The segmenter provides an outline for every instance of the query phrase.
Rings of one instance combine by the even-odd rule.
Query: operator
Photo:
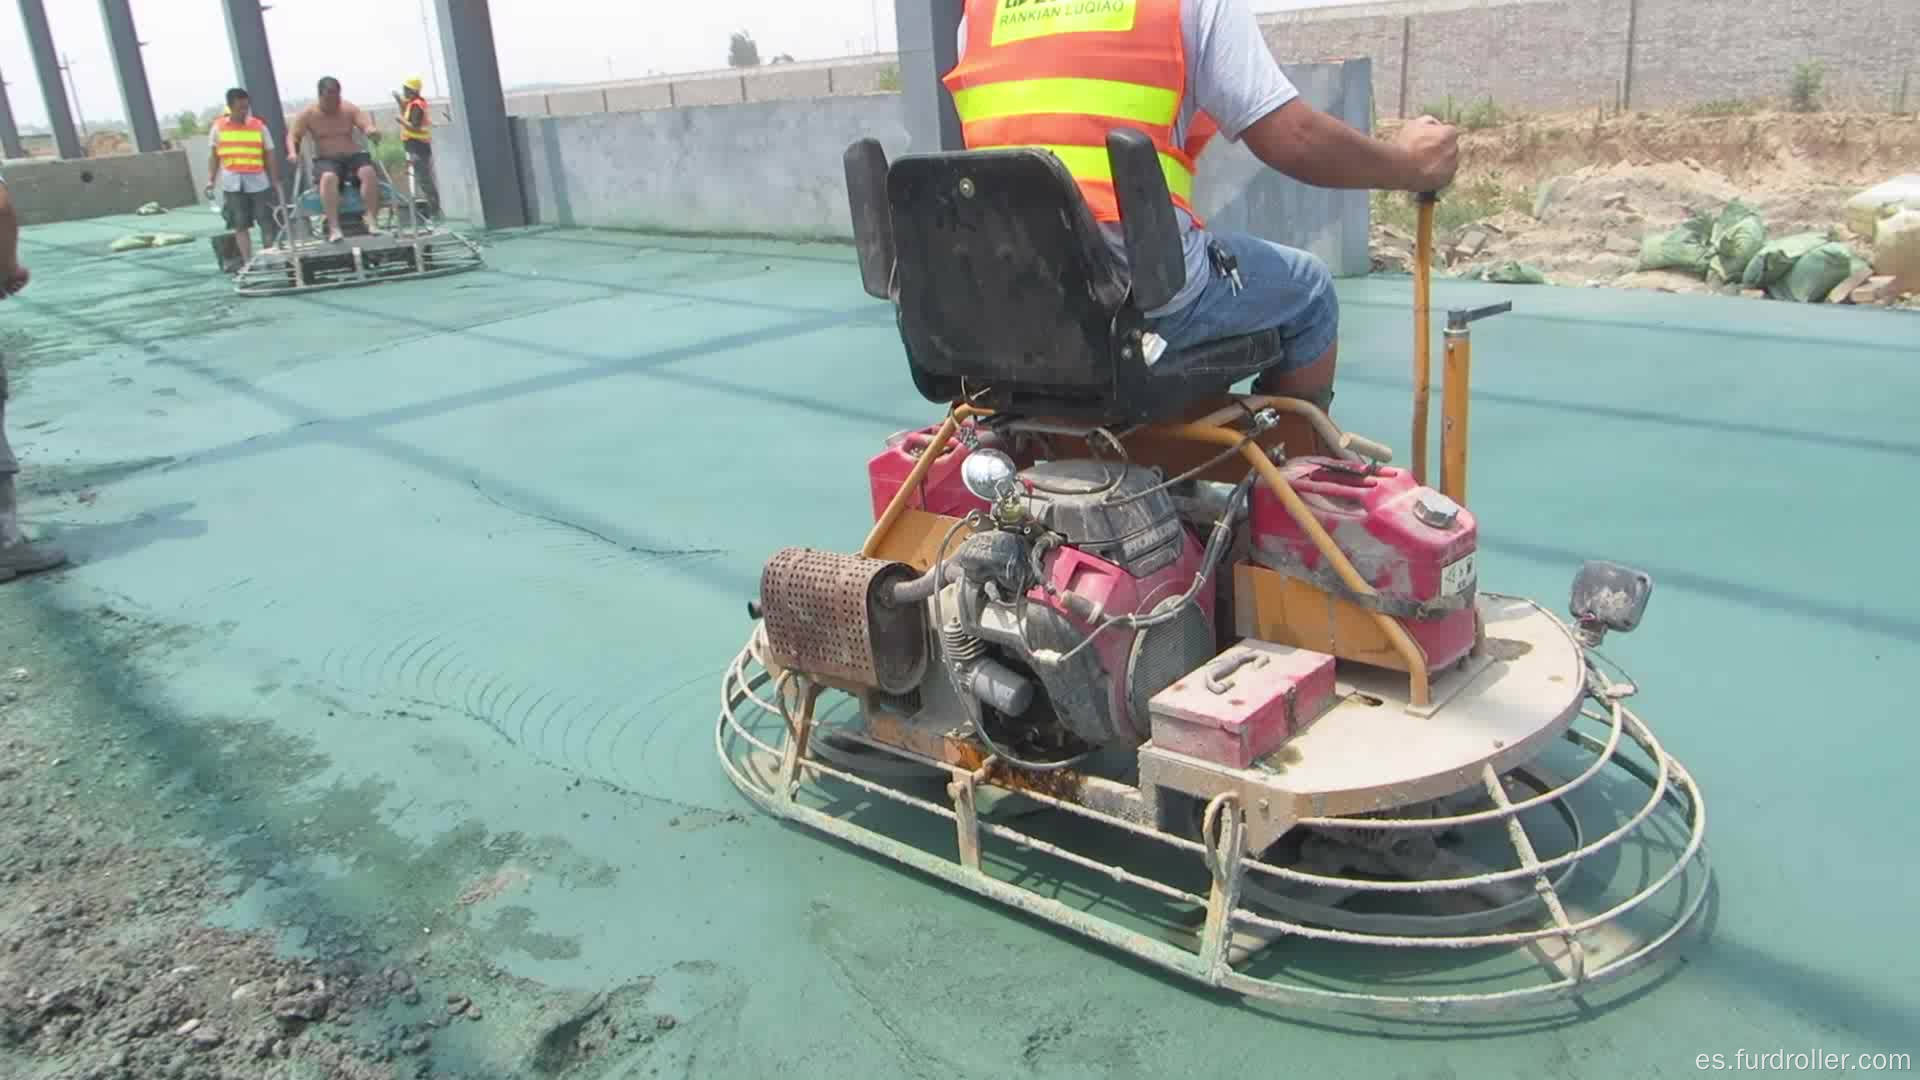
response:
[[[431,123],[431,110],[421,92],[422,80],[418,75],[404,81],[402,93],[395,95],[399,109],[398,122],[411,173],[419,190],[427,196],[430,217],[437,221],[440,216],[440,203],[433,171]]]
[[[1284,343],[1282,360],[1255,379],[1254,393],[1298,397],[1329,407],[1337,358],[1338,303],[1329,269],[1316,255],[1249,235],[1208,231],[1190,206],[1193,163],[1215,132],[1242,143],[1267,166],[1304,183],[1323,187],[1436,191],[1451,181],[1457,166],[1457,130],[1426,115],[1408,122],[1391,142],[1369,137],[1308,104],[1281,71],[1245,0],[967,0],[958,36],[959,63],[942,79],[953,95],[967,148],[1044,146],[1059,155],[1122,259],[1124,243],[1104,145],[1108,130],[1122,125],[1146,132],[1159,150],[1183,236],[1187,284],[1168,304],[1145,315],[1174,350],[1279,326]]]
[[[284,201],[277,157],[271,151],[271,139],[266,125],[256,116],[250,115],[250,98],[245,89],[235,87],[226,92],[227,113],[215,119],[210,136],[209,178],[204,193],[210,196],[217,181],[222,188],[224,221],[233,231],[242,266],[252,256],[251,229],[258,224],[264,238],[270,241],[274,206]],[[273,192],[274,202],[267,202],[268,190]]]
[[[15,483],[18,466],[5,435],[5,409],[8,393],[4,356],[0,354],[0,584],[26,575],[56,568],[66,562],[66,554],[50,544],[29,542],[19,527]],[[18,261],[18,221],[4,178],[0,176],[0,299],[12,296],[28,286],[29,272]]]
[[[288,161],[298,164],[301,138],[310,133],[315,140],[315,162],[322,202],[329,228],[328,241],[337,241],[343,238],[339,217],[340,188],[345,183],[357,183],[365,209],[364,217],[367,233],[376,235],[380,190],[370,153],[361,148],[356,133],[364,133],[370,143],[379,139],[379,133],[369,114],[356,105],[342,99],[340,82],[330,75],[317,81],[318,101],[301,110],[288,129]]]

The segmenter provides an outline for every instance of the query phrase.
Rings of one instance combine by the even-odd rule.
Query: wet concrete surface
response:
[[[1581,558],[1611,557],[1650,568],[1658,588],[1644,628],[1607,646],[1642,684],[1641,711],[1706,789],[1718,893],[1704,930],[1657,981],[1520,1023],[1383,1023],[1323,1014],[1293,1016],[1206,992],[752,811],[713,761],[713,709],[765,557],[786,544],[854,548],[870,522],[864,463],[889,433],[939,418],[912,390],[888,309],[863,295],[847,248],[536,229],[488,237],[486,269],[445,279],[268,299],[234,297],[204,242],[113,256],[106,245],[125,231],[212,229],[184,211],[30,228],[21,244],[34,284],[0,309],[0,339],[18,390],[9,410],[30,529],[67,546],[72,567],[0,588],[0,672],[26,670],[4,710],[21,772],[0,789],[56,798],[127,851],[181,850],[177,911],[107,911],[122,937],[178,924],[224,930],[273,947],[231,978],[343,973],[364,994],[347,1018],[281,1037],[307,1049],[337,1035],[372,1068],[446,1076],[673,1075],[1143,1076],[1284,1068],[1337,1076],[1692,1075],[1697,1054],[1809,1049],[1912,1052],[1920,986],[1895,962],[1917,877],[1890,841],[1919,737],[1898,721],[1897,691],[1920,643],[1920,587],[1903,567],[1920,517],[1892,488],[1920,456],[1920,319],[1894,313],[1654,295],[1439,283],[1435,306],[1513,298],[1517,311],[1476,325],[1472,500],[1483,527],[1482,585],[1560,607]],[[1404,445],[1409,286],[1390,278],[1343,282],[1342,423]],[[121,1020],[50,1052],[38,1034],[0,1051],[24,1075],[111,1075]],[[30,935],[49,899],[0,899],[0,934]],[[264,1062],[292,1077],[346,1067],[303,1048]],[[20,873],[53,826],[33,826],[6,857]],[[75,871],[54,892],[109,894],[100,877]],[[482,1015],[432,1027],[463,994]],[[392,990],[394,967],[418,983],[417,1003]],[[157,872],[144,854],[125,870],[137,887]],[[183,988],[176,1012],[220,995]]]

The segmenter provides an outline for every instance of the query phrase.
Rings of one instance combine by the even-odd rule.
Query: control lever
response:
[[[1471,347],[1469,326],[1473,321],[1512,311],[1511,300],[1474,309],[1450,309],[1444,334],[1444,366],[1443,370],[1440,492],[1460,504],[1467,505],[1468,427]]]

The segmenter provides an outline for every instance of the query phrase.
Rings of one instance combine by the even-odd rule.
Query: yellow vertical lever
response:
[[[1427,435],[1430,391],[1430,277],[1436,192],[1423,192],[1416,195],[1418,218],[1414,269],[1414,320],[1412,447],[1411,466],[1416,483],[1426,483],[1429,440]]]

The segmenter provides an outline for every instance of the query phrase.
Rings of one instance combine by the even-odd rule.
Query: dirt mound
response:
[[[1590,166],[1628,165],[1645,166],[1691,160],[1743,184],[1867,183],[1907,169],[1920,157],[1920,118],[1877,113],[1824,112],[1811,114],[1763,111],[1743,115],[1697,116],[1680,113],[1631,113],[1601,118],[1594,113],[1541,114],[1461,135],[1462,177],[1497,175],[1514,184],[1528,184]],[[1398,127],[1398,120],[1382,123],[1383,135]]]
[[[1770,239],[1814,231],[1847,243],[1862,259],[1871,256],[1870,238],[1856,237],[1843,226],[1845,201],[1920,156],[1920,121],[1890,116],[1771,113],[1737,117],[1629,116],[1597,122],[1569,117],[1538,118],[1462,135],[1462,172],[1442,204],[1435,244],[1437,264],[1461,275],[1514,260],[1539,269],[1551,284],[1713,292],[1707,282],[1681,272],[1639,270],[1639,258],[1645,238],[1674,228],[1695,215],[1714,216],[1735,199],[1759,213]],[[1410,212],[1394,201],[1376,201],[1375,268],[1390,271],[1410,268],[1413,243]]]

